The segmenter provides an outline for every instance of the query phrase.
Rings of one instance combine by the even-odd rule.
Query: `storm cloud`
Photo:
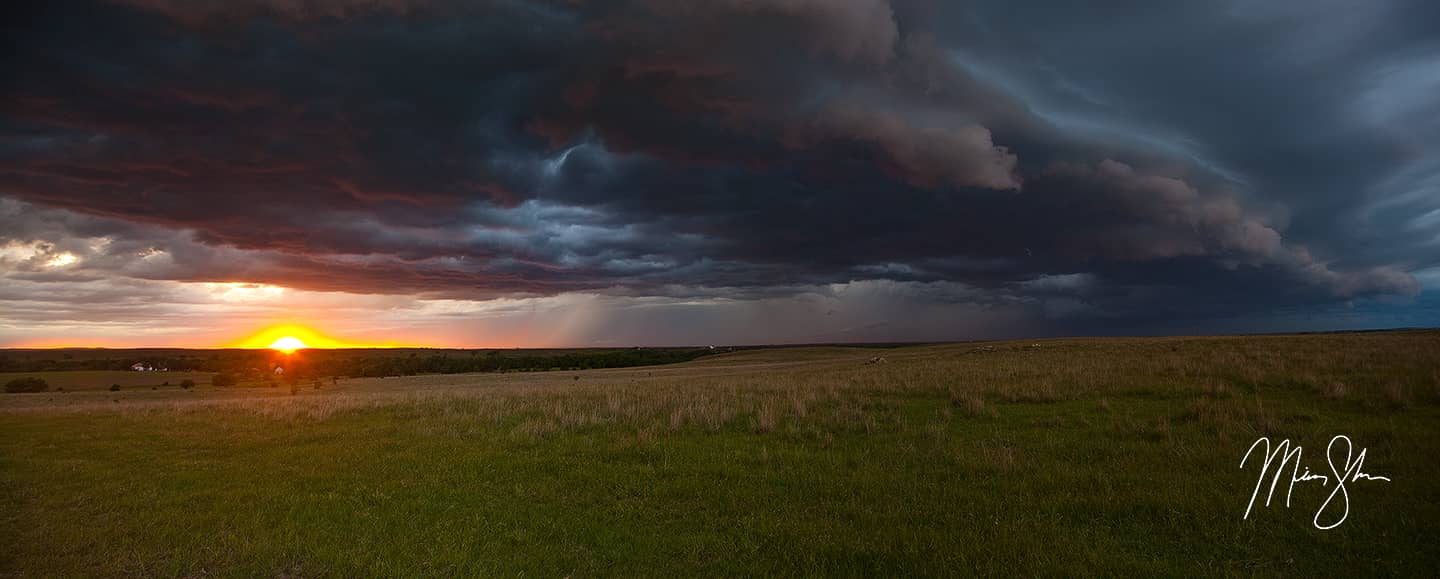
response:
[[[635,304],[669,303],[638,317],[651,329],[673,322],[693,329],[665,338],[699,343],[711,335],[763,342],[690,305],[783,309],[790,340],[936,339],[1034,334],[1185,330],[1207,320],[1327,312],[1368,304],[1413,304],[1440,251],[1440,12],[1428,2],[1114,3],[1103,8],[1050,2],[938,2],[926,0],[481,0],[281,0],[213,2],[60,0],[6,8],[7,73],[0,124],[0,299],[15,312],[67,296],[93,305],[97,286],[116,304],[156,291],[157,283],[239,283],[410,300],[587,300],[617,320]],[[0,313],[16,337],[35,320]],[[1415,324],[1440,322],[1417,306]],[[953,321],[949,335],[931,321]]]

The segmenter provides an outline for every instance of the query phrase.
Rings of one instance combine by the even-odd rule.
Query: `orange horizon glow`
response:
[[[289,348],[276,348],[276,342],[290,337],[303,344],[291,350],[310,349],[380,349],[445,348],[474,349],[496,348],[507,349],[517,346],[488,344],[484,345],[459,344],[443,345],[408,341],[388,340],[381,342],[353,341],[332,337],[296,324],[270,327],[240,339],[207,341],[200,343],[178,343],[172,340],[161,340],[149,343],[135,343],[112,338],[99,338],[82,341],[58,340],[41,340],[0,345],[0,349],[28,350],[107,349],[117,350],[140,349],[244,349],[284,351]]]
[[[248,349],[271,349],[287,353],[291,353],[300,349],[343,349],[366,348],[421,348],[426,346],[390,342],[382,343],[355,343],[326,335],[309,327],[293,324],[286,324],[268,327],[256,333],[222,347]]]
[[[414,348],[501,349],[566,347],[559,344],[529,342],[524,335],[513,336],[513,340],[500,340],[480,342],[462,342],[438,344],[430,341],[409,339],[392,332],[385,336],[399,338],[379,340],[355,339],[323,333],[312,326],[287,322],[269,326],[243,334],[236,332],[212,332],[188,338],[175,334],[152,340],[106,336],[79,340],[65,339],[45,339],[0,345],[0,349],[36,350],[89,349],[221,349],[284,350],[272,347],[279,340],[289,337],[303,343],[302,349],[405,349]],[[375,331],[365,332],[373,336]]]

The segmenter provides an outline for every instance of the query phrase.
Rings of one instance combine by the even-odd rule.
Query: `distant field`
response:
[[[0,373],[0,386],[16,378],[29,377],[40,377],[47,381],[51,390],[106,390],[112,385],[119,385],[124,388],[160,386],[167,383],[169,387],[178,388],[183,380],[190,379],[199,384],[209,384],[213,372],[145,372],[123,371],[61,371],[59,372],[24,372]]]
[[[1440,559],[1440,331],[1208,338],[1074,339],[893,348],[799,348],[735,352],[675,365],[603,370],[353,379],[291,393],[285,388],[97,391],[0,395],[0,576],[350,576],[921,575],[1295,576],[1344,574],[1432,577]],[[1291,508],[1261,506],[1241,520],[1258,472],[1237,467],[1256,437],[1289,438],[1303,446],[1306,467],[1326,473],[1325,444],[1339,433],[1368,449],[1364,471],[1393,479],[1350,483],[1348,520],[1335,530],[1319,531],[1310,522],[1329,489],[1314,482],[1296,483]]]

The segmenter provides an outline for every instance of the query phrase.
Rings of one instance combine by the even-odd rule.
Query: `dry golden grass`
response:
[[[344,380],[318,389],[248,388],[0,395],[1,509],[0,536],[15,537],[12,560],[0,559],[0,575],[308,575],[929,575],[953,573],[1045,575],[1294,575],[1360,571],[1412,576],[1435,567],[1437,425],[1440,377],[1440,331],[1288,336],[1057,340],[921,346],[893,349],[801,348],[738,352],[671,366],[571,372],[453,375]],[[1395,479],[1356,490],[1354,519],[1338,532],[1317,535],[1304,508],[1272,509],[1245,522],[1240,518],[1254,474],[1234,467],[1257,435],[1292,438],[1315,454],[1335,434],[1350,434],[1370,451],[1366,469]]]
[[[323,420],[342,412],[387,407],[423,407],[436,410],[414,413],[448,424],[513,421],[516,436],[536,437],[603,424],[626,425],[653,436],[694,428],[713,432],[740,421],[759,432],[772,432],[793,421],[821,421],[845,431],[874,431],[887,410],[874,402],[872,394],[947,398],[960,416],[988,416],[995,412],[986,402],[1043,404],[1088,398],[1107,411],[1112,397],[1192,397],[1187,417],[1209,424],[1247,423],[1246,431],[1263,432],[1274,419],[1244,396],[1260,388],[1279,388],[1383,412],[1440,397],[1440,334],[1431,331],[1328,335],[1127,339],[1075,339],[995,343],[985,347],[961,344],[877,350],[861,348],[794,348],[741,352],[670,366],[569,372],[452,375],[353,379],[292,395],[284,388],[201,388],[194,391],[76,392],[11,395],[0,398],[0,412],[181,413],[220,410],[252,413],[283,420]],[[1137,430],[1164,435],[1164,424],[1136,425]],[[887,364],[864,363],[882,353]]]

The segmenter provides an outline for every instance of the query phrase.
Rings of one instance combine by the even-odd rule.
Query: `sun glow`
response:
[[[300,339],[293,336],[284,336],[271,343],[268,348],[280,351],[289,354],[308,347],[305,342]]]
[[[232,343],[230,347],[253,349],[272,349],[288,353],[305,348],[320,348],[324,349],[364,347],[363,345],[351,343],[324,335],[317,331],[304,326],[288,324],[270,327]]]
[[[282,324],[268,327],[256,333],[228,343],[225,347],[249,349],[271,349],[287,353],[302,349],[388,348],[409,348],[432,347],[419,343],[392,341],[351,341],[327,335],[309,327],[295,324]]]
[[[75,255],[67,252],[56,255],[50,259],[45,264],[46,267],[55,268],[64,267],[75,263],[78,259]]]

